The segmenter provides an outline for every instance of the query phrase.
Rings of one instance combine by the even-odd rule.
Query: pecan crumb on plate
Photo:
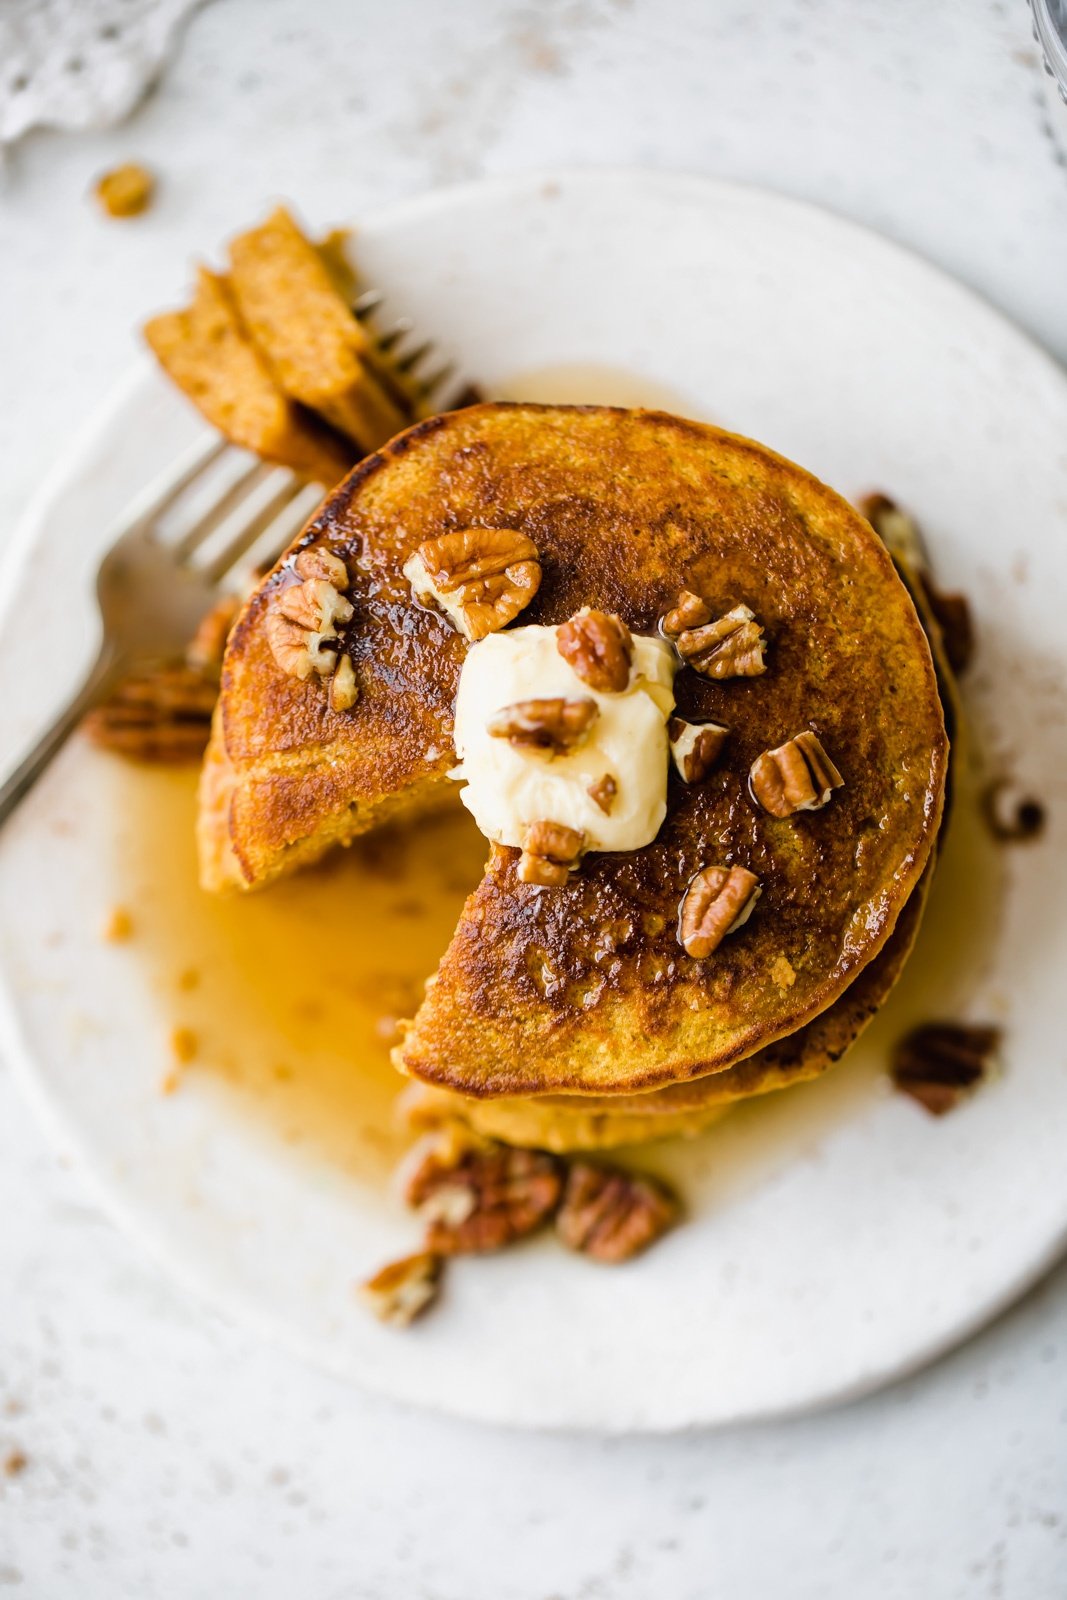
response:
[[[605,1264],[621,1264],[650,1246],[676,1221],[680,1209],[678,1199],[658,1180],[629,1173],[621,1169],[578,1160],[570,1164],[563,1199],[555,1222],[560,1239],[569,1247]]]
[[[389,1263],[358,1286],[358,1294],[363,1302],[380,1321],[396,1327],[407,1327],[432,1304],[439,1292],[443,1263],[441,1256],[429,1251],[422,1251]]]
[[[122,905],[115,905],[111,910],[102,930],[102,936],[105,941],[115,943],[127,942],[133,935],[133,919],[128,909]]]
[[[478,1253],[500,1249],[537,1229],[549,1220],[558,1205],[562,1190],[562,1166],[557,1159],[543,1152],[484,1141],[468,1142],[447,1130],[443,1138],[435,1136],[406,1182],[405,1199],[426,1222],[425,1248],[443,1255]]]
[[[1043,833],[1046,821],[1046,811],[1041,802],[1029,796],[1013,798],[1010,792],[1012,788],[1011,780],[1003,777],[994,780],[985,787],[980,796],[981,813],[990,832],[999,843],[1024,843],[1033,841]]]
[[[105,173],[97,180],[94,190],[97,199],[107,215],[116,218],[128,218],[143,213],[151,203],[155,189],[155,178],[149,170],[139,163],[126,163]]]
[[[940,1116],[954,1109],[963,1097],[986,1077],[1001,1038],[1001,1030],[995,1026],[934,1023],[918,1027],[899,1041],[894,1051],[891,1072],[896,1087],[916,1100],[931,1114]]]

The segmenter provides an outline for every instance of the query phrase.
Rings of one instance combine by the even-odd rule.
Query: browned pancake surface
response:
[[[320,686],[284,678],[271,659],[261,624],[276,575],[252,602],[234,635],[224,680],[223,723],[231,773],[230,838],[246,881],[257,881],[378,820],[382,809],[430,795],[451,763],[451,709],[465,645],[445,619],[414,605],[400,567],[421,540],[464,525],[514,526],[536,542],[545,572],[540,592],[520,622],[558,623],[586,604],[619,613],[635,631],[652,632],[682,585],[704,594],[717,611],[748,603],[769,634],[765,676],[714,684],[685,669],[676,680],[681,714],[723,722],[732,730],[723,759],[706,783],[687,789],[671,775],[668,818],[655,844],[634,853],[590,856],[566,887],[543,891],[516,882],[514,851],[496,850],[401,1053],[405,1070],[478,1096],[566,1091],[621,1093],[722,1070],[824,1011],[882,946],[928,858],[942,803],[946,742],[930,654],[911,602],[870,526],[824,484],[754,443],[662,414],[594,408],[483,406],[421,424],[355,470],[304,535],[350,557],[356,613],[347,640],[364,693],[352,713],[332,714]],[[759,753],[811,726],[846,779],[826,809],[780,821],[764,815],[748,797],[747,772]],[[703,962],[687,957],[676,940],[676,911],[690,877],[705,864],[737,862],[759,875],[764,893],[749,924]]]

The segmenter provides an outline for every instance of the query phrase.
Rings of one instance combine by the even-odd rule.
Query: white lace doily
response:
[[[35,125],[72,129],[105,127],[129,113],[152,84],[176,41],[181,21],[205,0],[2,0],[0,7],[0,145],[9,144]]]

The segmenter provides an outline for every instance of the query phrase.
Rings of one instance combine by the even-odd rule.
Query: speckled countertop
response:
[[[50,1151],[0,1063],[0,1462],[21,1451],[24,1470],[0,1476],[0,1589],[28,1597],[315,1596],[330,1600],[778,1600],[986,1597],[1050,1600],[1067,1592],[1067,1269],[1060,1270],[994,1327],[930,1371],[864,1403],[789,1424],[672,1440],[571,1440],[488,1431],[396,1409],[301,1369],[190,1303],[98,1215],[61,1157]],[[178,293],[188,260],[276,195],[295,197],[310,220],[325,222],[447,181],[534,166],[628,162],[738,176],[825,203],[909,244],[974,285],[1067,359],[1067,171],[1050,139],[1024,0],[765,0],[457,0],[447,8],[422,0],[221,0],[194,18],[176,67],[126,128],[93,137],[32,136],[0,170],[0,437],[4,442],[0,529],[9,529],[69,435],[128,363],[137,317]],[[160,169],[159,205],[137,224],[106,224],[84,197],[94,173],[134,156]]]

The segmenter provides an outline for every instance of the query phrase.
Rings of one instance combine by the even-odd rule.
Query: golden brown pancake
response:
[[[299,544],[322,544],[349,561],[355,616],[344,634],[363,692],[351,712],[332,713],[320,683],[286,678],[273,661],[263,623],[281,572],[268,577],[236,626],[224,670],[213,816],[226,818],[228,841],[205,823],[206,877],[216,883],[229,862],[246,885],[262,882],[402,810],[435,803],[448,781],[453,696],[467,644],[443,617],[415,605],[400,568],[421,541],[460,526],[515,527],[535,542],[543,568],[542,586],[520,623],[560,623],[586,604],[620,614],[634,631],[652,633],[683,585],[705,596],[717,613],[747,603],[770,639],[765,676],[715,683],[685,669],[675,684],[681,715],[724,723],[732,730],[721,762],[703,784],[687,787],[671,776],[667,820],[653,844],[633,853],[590,855],[567,885],[543,891],[516,881],[516,851],[496,848],[398,1058],[404,1071],[478,1097],[564,1092],[626,1094],[727,1069],[824,1012],[884,946],[929,857],[942,807],[947,743],[929,648],[908,595],[870,525],[819,480],[753,442],[660,413],[593,408],[484,405],[421,423],[359,466],[325,504]],[[757,755],[810,726],[846,779],[826,809],[775,820],[750,799],[746,776]],[[702,962],[686,955],[676,940],[677,908],[692,874],[709,863],[747,866],[764,889],[751,921]]]
[[[932,873],[932,863],[901,913],[889,941],[838,1000],[810,1023],[724,1071],[634,1095],[549,1095],[474,1099],[421,1082],[413,1082],[403,1094],[403,1113],[412,1129],[428,1129],[457,1118],[482,1136],[517,1145],[562,1152],[602,1149],[680,1135],[694,1135],[721,1118],[738,1102],[805,1082],[820,1075],[841,1059],[873,1018],[897,982],[913,946],[920,925]]]

